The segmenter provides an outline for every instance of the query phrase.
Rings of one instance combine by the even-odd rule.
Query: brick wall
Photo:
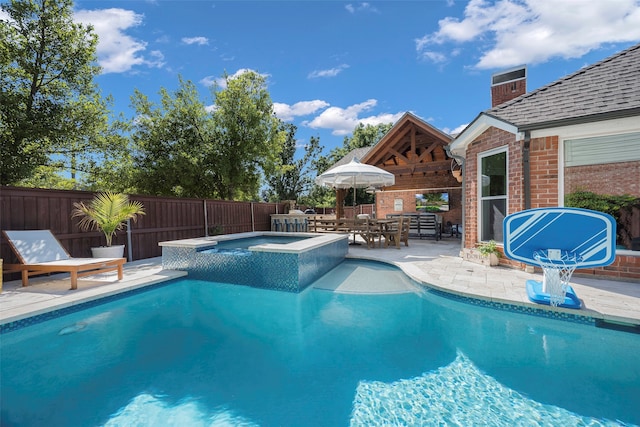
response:
[[[394,209],[394,204],[396,199],[401,199],[403,203],[403,213],[416,213],[415,205],[416,203],[415,197],[417,190],[407,190],[405,191],[384,191],[376,193],[376,213],[378,218],[384,218],[388,214],[399,214]],[[438,190],[438,192],[448,191],[449,195],[449,204],[450,210],[441,213],[444,225],[448,221],[454,224],[462,224],[462,190],[458,188],[456,189]],[[426,190],[419,192],[431,192]]]
[[[468,148],[465,163],[466,194],[464,196],[465,209],[465,247],[470,248],[476,247],[479,237],[477,232],[478,226],[478,199],[477,195],[478,182],[477,178],[478,172],[478,156],[482,153],[501,147],[508,146],[507,152],[509,177],[508,202],[508,213],[519,211],[523,209],[522,159],[522,148],[521,143],[517,143],[513,134],[496,128],[490,128],[477,138]],[[501,263],[505,263],[506,259],[502,257]]]
[[[531,208],[554,207],[558,207],[558,136],[553,137],[535,138],[531,140],[530,147],[530,177],[531,199]],[[517,211],[509,211],[512,213]]]
[[[564,183],[565,187],[565,194],[580,190],[591,191],[598,194],[618,195],[622,195],[626,194],[640,197],[640,161],[567,167],[565,171]]]
[[[465,248],[476,248],[479,238],[477,231],[478,225],[478,210],[477,187],[478,155],[500,147],[507,146],[509,182],[508,215],[524,209],[524,179],[522,163],[523,141],[515,141],[515,135],[495,128],[490,128],[477,138],[467,149],[465,164],[466,172],[466,193],[463,197],[465,205]],[[567,182],[601,194],[625,194],[640,195],[640,161],[623,163],[569,168],[565,169],[565,191],[569,192]],[[530,186],[531,208],[555,207],[560,204],[558,199],[559,177],[558,171],[559,163],[559,140],[557,136],[532,139],[530,143]],[[577,270],[574,274],[599,276],[625,280],[640,280],[640,255],[630,255],[617,255],[614,263],[607,267]],[[523,269],[525,264],[502,257],[499,264]]]

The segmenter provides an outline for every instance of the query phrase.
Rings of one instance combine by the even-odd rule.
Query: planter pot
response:
[[[492,253],[492,254],[489,255],[489,265],[492,266],[498,266],[499,264],[499,259],[497,255]]]
[[[495,254],[483,255],[476,249],[463,248],[461,255],[464,260],[487,266],[499,266],[499,257]]]
[[[124,245],[116,245],[108,247],[104,246],[91,248],[93,257],[96,258],[122,258],[124,253]]]

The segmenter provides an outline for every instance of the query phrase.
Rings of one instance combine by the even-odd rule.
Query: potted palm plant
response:
[[[112,246],[112,240],[118,231],[123,229],[128,219],[136,221],[139,216],[145,214],[143,206],[141,202],[130,201],[127,195],[122,193],[103,192],[95,195],[94,199],[88,204],[81,202],[74,203],[74,208],[72,212],[72,218],[80,218],[79,225],[80,229],[86,231],[95,229],[103,232],[106,239],[106,246],[92,248],[93,257],[107,258],[122,257],[124,252],[124,245]]]

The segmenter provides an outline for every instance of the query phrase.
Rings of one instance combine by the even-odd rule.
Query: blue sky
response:
[[[325,152],[339,145],[358,123],[375,124],[395,121],[407,111],[412,112],[440,130],[450,133],[459,131],[490,105],[491,74],[524,63],[528,68],[527,90],[533,90],[640,41],[640,0],[559,0],[377,1],[365,2],[319,1],[113,1],[76,1],[74,19],[93,24],[100,38],[98,57],[104,73],[96,79],[104,96],[111,94],[115,100],[114,111],[131,116],[130,97],[136,88],[155,100],[161,87],[174,91],[179,75],[197,85],[206,104],[213,102],[208,87],[226,71],[231,76],[249,69],[265,75],[277,116],[298,126],[297,140],[301,146],[312,136],[319,136]]]

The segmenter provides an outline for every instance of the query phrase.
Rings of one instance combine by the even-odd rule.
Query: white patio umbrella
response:
[[[394,185],[395,181],[395,176],[391,173],[374,166],[360,163],[358,159],[355,158],[347,164],[337,166],[326,171],[320,175],[315,180],[317,184],[339,189],[375,187],[378,188]],[[354,191],[354,207],[355,205],[355,189]]]
[[[395,176],[387,171],[371,165],[361,163],[355,158],[348,163],[332,168],[323,173],[316,178],[316,184],[342,189],[351,188],[383,187],[395,184]]]

